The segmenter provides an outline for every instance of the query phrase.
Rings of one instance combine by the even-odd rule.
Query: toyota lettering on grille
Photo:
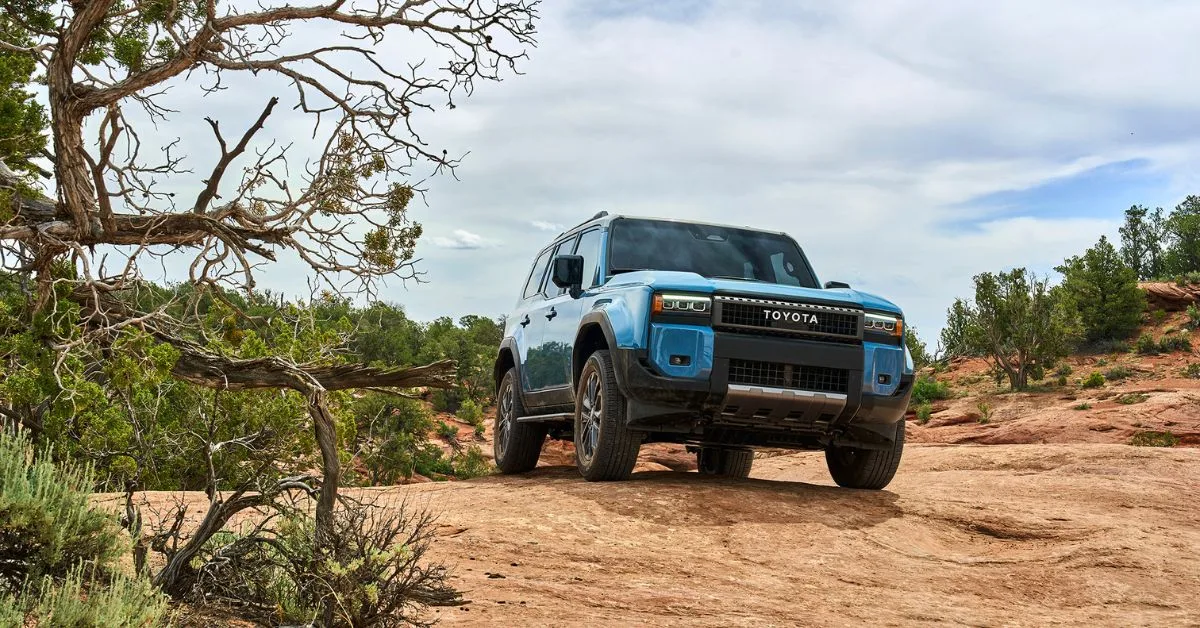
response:
[[[810,326],[816,326],[820,324],[816,314],[807,312],[766,309],[763,312],[766,320],[773,323],[782,323],[781,327],[787,327],[796,328],[801,325],[804,326],[799,328],[804,329]]]

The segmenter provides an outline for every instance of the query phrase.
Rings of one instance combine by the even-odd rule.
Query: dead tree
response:
[[[219,389],[290,388],[305,395],[324,464],[317,514],[318,539],[330,518],[339,479],[334,429],[324,397],[329,389],[443,386],[451,371],[445,363],[401,370],[315,366],[282,358],[238,360],[215,354],[194,341],[199,326],[189,317],[135,308],[143,264],[171,255],[187,255],[190,294],[219,296],[216,286],[253,290],[257,273],[283,253],[302,261],[316,279],[333,290],[373,296],[381,279],[420,280],[412,250],[422,228],[405,215],[409,202],[423,191],[411,182],[422,164],[433,172],[452,171],[458,161],[424,143],[413,123],[414,112],[448,106],[482,80],[496,80],[515,69],[534,42],[537,0],[340,0],[308,5],[282,2],[228,3],[211,0],[69,0],[0,0],[0,10],[28,36],[19,41],[0,41],[0,51],[33,56],[44,73],[51,117],[53,194],[30,194],[6,169],[0,170],[9,219],[0,226],[0,261],[7,271],[32,274],[31,307],[36,311],[54,309],[64,297],[83,306],[84,342],[105,342],[126,327],[144,329],[182,352],[173,374],[191,383]],[[265,99],[260,114],[242,131],[231,136],[216,120],[206,119],[216,149],[211,156],[191,155],[185,165],[169,143],[156,161],[143,157],[143,134],[127,111],[138,107],[146,120],[191,123],[186,112],[169,111],[160,104],[163,91],[184,80],[201,81],[212,98],[219,98],[231,75],[281,77],[292,90]],[[322,146],[317,154],[295,156],[288,145],[255,141],[281,103],[309,115]],[[386,37],[416,39],[440,60],[382,58],[375,50]],[[193,169],[210,173],[187,200],[166,191],[166,185]],[[301,41],[292,33],[303,25],[316,26],[338,41]],[[104,255],[118,251],[122,262],[110,268]]]

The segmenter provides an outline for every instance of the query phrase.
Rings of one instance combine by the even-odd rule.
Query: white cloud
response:
[[[483,248],[492,244],[488,240],[477,234],[461,229],[455,229],[450,237],[442,236],[433,236],[430,241],[436,246],[442,248],[451,249],[470,250]]]
[[[419,247],[427,283],[383,292],[420,318],[470,313],[502,314],[510,307],[534,253],[561,229],[603,211],[729,222],[788,231],[804,246],[822,279],[842,279],[900,303],[923,334],[935,333],[953,296],[966,294],[973,274],[1025,264],[1042,272],[1106,234],[1114,235],[1126,198],[1098,207],[1089,215],[1035,215],[1021,206],[981,209],[970,201],[995,192],[1026,189],[1106,164],[1137,159],[1168,183],[1139,202],[1168,206],[1200,184],[1200,66],[1190,62],[1200,3],[1170,2],[1147,5],[1107,0],[1044,2],[1021,0],[985,4],[946,0],[898,0],[894,2],[700,2],[666,3],[643,15],[647,3],[580,1],[543,3],[540,42],[518,76],[483,85],[454,109],[413,116],[429,145],[467,156],[454,179],[443,176],[427,180],[427,205],[409,209],[428,234]],[[205,174],[212,143],[190,114],[212,115],[232,129],[251,121],[269,90],[285,99],[265,130],[274,138],[300,142],[310,135],[285,86],[261,77],[226,77],[222,95],[199,101],[183,89],[167,104],[180,111],[163,136],[191,135],[197,181]],[[409,58],[416,52],[411,35],[399,31],[377,48],[380,58]],[[278,268],[260,277],[260,286],[289,289],[296,267]],[[484,248],[505,244],[467,257],[447,250]],[[311,28],[306,37],[334,37]]]
[[[508,308],[534,252],[549,240],[526,232],[529,217],[571,226],[599,211],[693,218],[787,230],[803,244],[823,279],[844,279],[899,302],[924,335],[934,335],[953,296],[967,294],[973,274],[1025,264],[1042,273],[1116,228],[1123,202],[1097,207],[1093,216],[1037,216],[1018,207],[972,208],[971,200],[998,191],[1026,189],[1112,162],[1143,158],[1171,179],[1193,177],[1200,162],[1200,132],[1191,113],[1200,102],[1200,86],[1188,64],[1187,25],[1200,22],[1200,6],[1173,4],[1158,10],[1117,3],[1007,3],[998,11],[968,3],[909,0],[880,11],[877,3],[788,3],[717,2],[696,18],[672,22],[635,15],[588,24],[560,5],[547,8],[539,47],[521,77],[485,87],[459,110],[432,120],[439,141],[473,149],[453,185],[432,184],[430,204],[460,207],[492,204],[486,215],[469,216],[510,245],[508,254],[472,284],[471,307]],[[442,295],[462,290],[464,286],[428,284],[412,292]],[[1144,203],[1171,204],[1185,189],[1171,188]],[[460,114],[473,120],[470,134],[450,130]],[[1119,41],[1159,41],[1124,53]]]

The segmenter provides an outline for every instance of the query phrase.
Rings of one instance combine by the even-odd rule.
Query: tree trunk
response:
[[[336,426],[327,406],[325,389],[315,386],[307,395],[310,414],[312,418],[315,435],[322,459],[322,481],[316,509],[315,522],[315,533],[317,547],[324,545],[327,533],[331,529],[333,511],[340,481],[340,460],[338,455]]]
[[[73,105],[61,96],[51,100],[51,109],[54,128],[55,170],[60,202],[71,218],[80,237],[87,238],[91,235],[90,215],[96,199],[85,151],[82,133],[82,117],[75,112]]]

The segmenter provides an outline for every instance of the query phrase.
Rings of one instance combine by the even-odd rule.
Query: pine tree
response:
[[[1184,201],[1177,205],[1166,222],[1166,228],[1168,243],[1165,262],[1167,271],[1179,275],[1200,271],[1200,196],[1189,195]]]
[[[1082,255],[1069,258],[1055,270],[1065,275],[1062,289],[1070,305],[1078,310],[1086,339],[1090,341],[1127,338],[1138,328],[1145,305],[1145,296],[1137,284],[1138,274],[1122,258],[1106,237],[1102,236],[1097,244],[1090,248]]]
[[[1161,279],[1165,270],[1165,253],[1164,249],[1167,227],[1162,208],[1149,209],[1143,206],[1134,205],[1125,211],[1125,224],[1120,228],[1121,244],[1120,250],[1123,261],[1133,270],[1139,280]]]

